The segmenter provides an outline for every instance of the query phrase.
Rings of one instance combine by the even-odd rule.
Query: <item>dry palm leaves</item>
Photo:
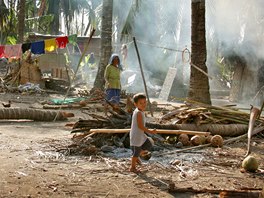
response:
[[[160,123],[166,123],[170,120],[172,119],[177,120],[172,124],[182,124],[193,123],[197,125],[206,124],[245,124],[247,125],[249,121],[249,113],[244,112],[237,109],[225,107],[210,106],[208,105],[199,104],[199,107],[191,105],[187,105],[173,111],[168,114],[164,115],[160,120]],[[257,123],[258,124],[263,123],[264,119],[260,117]]]

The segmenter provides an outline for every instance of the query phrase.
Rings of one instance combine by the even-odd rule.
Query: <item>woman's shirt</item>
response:
[[[107,65],[104,76],[106,81],[105,86],[106,89],[121,89],[120,74],[121,73],[119,68],[110,64],[111,65]]]
[[[143,130],[139,129],[138,126],[137,118],[137,114],[140,113],[142,114],[142,120],[145,127],[145,117],[144,112],[141,111],[137,108],[136,108],[133,113],[132,117],[132,121],[130,135],[130,146],[135,146],[139,147],[142,146],[145,141],[146,141],[147,137]]]

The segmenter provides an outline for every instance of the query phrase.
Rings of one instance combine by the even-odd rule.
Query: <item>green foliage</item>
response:
[[[16,44],[17,38],[13,36],[7,36],[7,39],[6,44],[12,45]]]
[[[222,59],[218,58],[216,62],[217,64],[216,63],[219,73],[218,75],[220,79],[219,79],[223,84],[224,85],[226,86],[228,84],[230,85],[232,80],[233,74],[233,67],[231,65],[227,64],[224,63],[223,58]]]

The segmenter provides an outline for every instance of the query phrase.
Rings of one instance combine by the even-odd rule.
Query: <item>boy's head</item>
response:
[[[133,100],[136,107],[141,110],[145,110],[147,102],[146,104],[146,95],[142,93],[137,93],[139,94],[135,94],[133,97]]]

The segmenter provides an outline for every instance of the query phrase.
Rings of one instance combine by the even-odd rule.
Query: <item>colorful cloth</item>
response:
[[[36,42],[33,42],[31,45],[31,52],[34,54],[45,54],[44,45],[44,41],[40,41]]]
[[[73,34],[73,35],[68,36],[68,40],[70,44],[76,45],[77,43],[77,34]]]
[[[110,103],[119,104],[120,100],[120,89],[107,89],[106,92],[106,100],[110,102]]]
[[[45,51],[46,51],[50,52],[55,50],[56,48],[57,50],[57,44],[55,39],[54,38],[52,39],[48,39],[44,41],[45,43]]]
[[[24,43],[26,44],[22,44],[22,53],[24,53],[29,50],[30,50],[31,46],[31,43]]]
[[[21,52],[22,52],[21,48],[22,44],[17,44],[15,45],[6,45],[4,51],[4,55],[6,58],[10,58],[14,57],[18,58],[21,57]]]
[[[4,52],[5,46],[4,45],[0,45],[0,58],[3,58],[4,56]]]
[[[69,41],[67,36],[63,36],[65,37],[60,37],[56,38],[56,41],[58,48],[62,48],[60,49],[65,48]]]

